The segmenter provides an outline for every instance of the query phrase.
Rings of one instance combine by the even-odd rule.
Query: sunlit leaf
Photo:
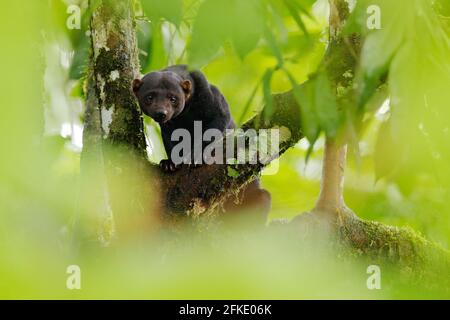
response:
[[[231,37],[234,48],[241,58],[245,57],[251,50],[255,48],[263,32],[263,17],[261,3],[259,0],[247,0],[245,1],[234,1],[234,14]],[[233,0],[229,3],[232,4]]]
[[[374,157],[375,171],[376,181],[386,177],[391,178],[402,162],[403,155],[404,151],[404,145],[400,144],[397,139],[394,138],[394,133],[392,129],[392,124],[391,120],[390,120],[383,123],[378,131],[378,135],[376,143]]]
[[[309,9],[311,8],[314,3],[316,3],[316,0],[289,0],[289,1],[296,9],[300,11],[309,18],[313,20],[315,20],[315,19],[314,15],[312,15]]]
[[[265,39],[266,39],[271,50],[273,55],[275,56],[278,62],[279,67],[283,66],[284,62],[283,55],[279,46],[273,33],[270,29],[266,27],[265,32]]]
[[[382,77],[385,76],[388,71],[390,63],[401,44],[404,34],[401,26],[395,26],[395,25],[387,30],[381,30],[370,34],[366,40],[363,48],[362,57],[361,68],[364,72],[358,104],[361,109],[371,97],[379,84]]]
[[[287,75],[293,86],[292,91],[295,99],[300,108],[301,116],[301,123],[303,132],[310,143],[312,147],[319,137],[320,129],[319,123],[315,111],[315,87],[313,81],[309,81],[300,86],[296,82],[293,76],[289,72],[285,70]]]
[[[258,82],[256,86],[254,88],[245,105],[243,109],[238,123],[241,124],[243,123],[244,119],[244,118],[248,112],[252,103],[253,102],[258,91],[258,89],[261,84],[261,82]]]
[[[189,46],[189,57],[190,65],[194,68],[199,68],[205,64],[217,53],[227,37],[228,32],[231,30],[231,22],[229,18],[233,10],[232,10],[229,2],[225,0],[206,0],[200,7],[194,23],[191,42]]]
[[[183,16],[183,0],[141,0],[142,5],[145,13],[154,23],[159,21],[160,19],[164,19],[178,26],[179,26],[182,20]]]
[[[297,9],[292,3],[290,0],[284,0],[284,2],[290,13],[292,17],[295,21],[301,30],[307,35],[308,33],[308,31]]]
[[[146,71],[158,70],[163,68],[167,66],[167,54],[164,45],[164,37],[162,32],[160,23],[153,23],[151,26],[151,39],[149,52],[148,57],[148,62]]]
[[[219,50],[224,43],[229,40],[232,44],[237,54],[242,58],[246,56],[251,50],[255,48],[263,32],[263,16],[261,3],[256,0],[239,1],[237,0],[207,0],[202,3],[195,19],[194,24],[192,38],[189,49],[190,64],[199,67],[208,62]]]
[[[326,133],[328,137],[335,137],[339,123],[338,104],[336,100],[336,97],[331,88],[331,84],[328,78],[325,74],[321,73],[316,77],[314,82],[315,88],[315,110],[320,126]]]

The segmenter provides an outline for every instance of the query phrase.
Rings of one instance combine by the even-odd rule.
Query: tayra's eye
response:
[[[172,96],[170,97],[169,98],[169,99],[172,104],[172,105],[176,105],[178,100],[177,99],[176,97]]]
[[[153,101],[153,95],[149,95],[145,97],[145,101],[148,105],[149,104]]]

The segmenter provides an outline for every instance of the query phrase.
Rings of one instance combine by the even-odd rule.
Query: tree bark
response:
[[[101,243],[108,244],[114,236],[117,227],[122,237],[129,230],[137,230],[156,223],[152,214],[158,204],[157,184],[145,169],[147,164],[146,143],[141,112],[131,88],[132,81],[140,76],[137,41],[134,26],[134,14],[131,0],[103,0],[96,6],[91,18],[91,61],[86,88],[86,101],[85,128],[83,136],[84,143],[81,167],[83,177],[84,213],[98,221],[95,234]]]
[[[346,163],[347,149],[347,144],[339,144],[336,138],[327,136],[324,149],[321,185],[320,194],[313,212],[325,216],[332,221],[336,220],[338,212],[349,212],[346,207],[343,194],[344,188],[344,176]],[[342,30],[350,13],[348,5],[344,0],[329,0],[330,7],[329,28],[329,45],[328,52],[334,50],[338,50],[339,46],[348,45],[351,49],[349,53],[360,52],[360,47],[349,44],[349,39],[342,35]],[[352,92],[351,88],[353,77],[356,71],[356,60],[351,63],[346,65],[347,70],[340,68],[339,72],[327,72],[329,78],[334,87],[334,92],[338,97],[338,87],[348,88],[348,92]],[[352,98],[343,95],[338,98],[341,100]],[[328,63],[334,62],[330,59]],[[326,56],[325,61],[328,61]]]
[[[323,162],[321,186],[320,194],[314,211],[321,212],[332,212],[344,207],[345,205],[343,194],[345,165],[346,163],[347,145],[340,145],[333,139],[327,138],[325,145]]]
[[[76,230],[75,234],[80,238],[78,242],[95,242],[97,239],[101,245],[105,246],[109,244],[115,233],[113,221],[113,216],[109,201],[102,147],[102,132],[98,99],[96,92],[94,73],[92,67],[86,83],[86,106],[83,135],[83,149],[80,161],[81,180],[80,187],[80,206],[79,210],[81,221],[76,221]],[[86,230],[86,228],[79,228],[80,224],[87,227],[88,231],[84,235],[80,235],[80,230]]]
[[[164,205],[169,215],[174,216],[206,217],[219,213],[221,206],[227,198],[236,196],[243,187],[256,178],[268,163],[264,161],[253,164],[203,165],[197,168],[184,167],[174,173],[161,173],[160,178],[165,194],[162,194]],[[242,130],[253,129],[257,130],[264,129],[279,129],[279,139],[280,145],[278,150],[272,150],[267,156],[272,160],[278,157],[295,144],[303,137],[300,127],[300,109],[291,91],[283,94],[274,95],[273,115],[270,120],[266,121],[263,116],[256,116],[242,126]],[[150,164],[151,170],[158,170],[156,166]]]

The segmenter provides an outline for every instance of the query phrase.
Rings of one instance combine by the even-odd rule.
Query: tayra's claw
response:
[[[173,172],[177,171],[180,167],[179,165],[174,164],[171,160],[167,159],[163,159],[165,160],[161,160],[160,165],[161,169],[165,172]]]

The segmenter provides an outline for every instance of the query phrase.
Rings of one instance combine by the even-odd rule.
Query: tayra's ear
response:
[[[142,80],[138,79],[134,79],[132,83],[132,88],[134,93],[136,94],[142,85]]]
[[[181,85],[181,87],[185,93],[187,99],[191,96],[192,90],[192,82],[189,80],[183,80],[180,85]]]

